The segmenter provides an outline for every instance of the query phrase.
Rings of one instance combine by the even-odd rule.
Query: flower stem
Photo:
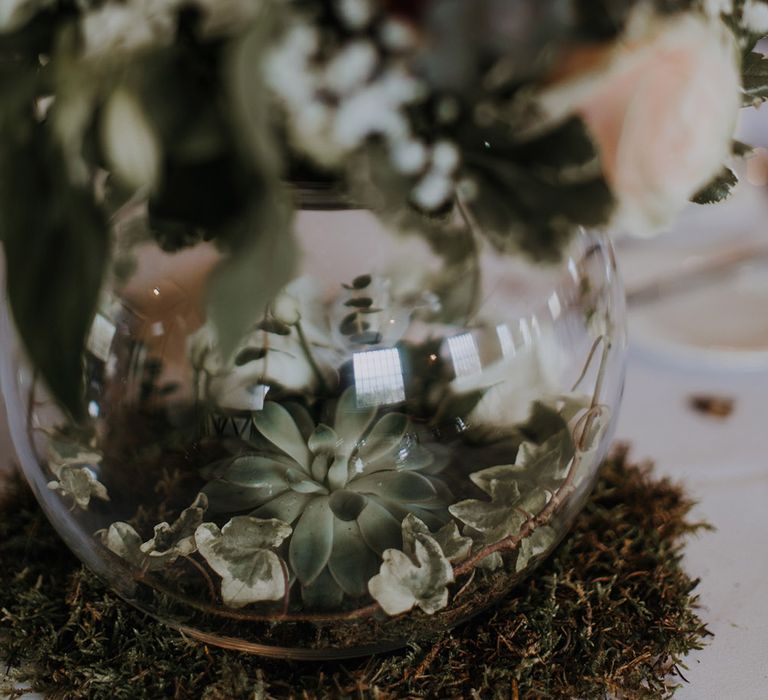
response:
[[[323,375],[313,356],[308,342],[300,321],[296,321],[295,326],[299,339],[300,344],[310,365],[311,368],[317,379],[319,388],[322,393],[327,394],[329,393],[329,388]]]

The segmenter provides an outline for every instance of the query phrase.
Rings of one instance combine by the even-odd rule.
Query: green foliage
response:
[[[291,533],[290,526],[278,520],[270,519],[266,520],[245,516],[239,516],[231,520],[221,529],[213,523],[204,523],[197,528],[195,539],[199,551],[214,571],[222,577],[221,590],[223,603],[232,607],[240,607],[257,601],[281,599],[285,593],[288,584],[287,573],[281,560],[274,551]]]
[[[82,351],[95,311],[103,273],[109,254],[108,227],[86,186],[70,182],[63,156],[43,125],[28,128],[22,140],[4,141],[0,146],[0,228],[6,256],[8,296],[18,330],[32,362],[54,395],[75,418],[83,417],[83,390]]]
[[[615,204],[613,196],[597,164],[597,153],[583,122],[573,117],[550,131],[522,141],[508,122],[498,121],[485,128],[469,125],[459,131],[457,138],[464,156],[467,175],[476,184],[468,205],[483,234],[487,236],[498,250],[507,252],[522,251],[535,259],[556,260],[577,225],[598,226],[607,222]]]
[[[383,552],[383,561],[379,573],[370,580],[368,587],[372,596],[388,615],[398,615],[417,606],[427,614],[433,614],[447,605],[449,597],[447,587],[454,579],[452,567],[441,546],[431,534],[425,524],[410,513],[402,522],[403,550],[388,549]]]
[[[745,106],[750,106],[759,104],[768,99],[768,60],[761,54],[753,51],[749,51],[744,55],[742,63],[742,88]]]
[[[732,192],[733,188],[738,184],[738,179],[736,175],[730,168],[724,167],[718,175],[709,183],[692,197],[693,202],[699,204],[711,204],[720,202],[728,198]]]
[[[209,301],[212,318],[217,328],[221,352],[224,357],[230,356],[243,336],[264,314],[269,303],[290,280],[294,272],[298,255],[291,227],[292,219],[290,210],[279,192],[261,198],[245,218],[232,225],[234,229],[223,234],[225,240],[234,238],[236,243],[228,247],[228,259],[217,268],[209,290]]]
[[[195,551],[196,545],[194,536],[196,530],[201,523],[207,506],[207,499],[201,493],[192,505],[184,510],[173,524],[164,522],[154,526],[154,537],[143,543],[139,534],[129,523],[117,522],[110,525],[109,529],[100,533],[103,544],[112,552],[142,570],[154,570],[161,569],[175,561],[179,556],[188,556]]]
[[[497,606],[430,643],[390,655],[343,662],[313,663],[266,659],[198,644],[129,607],[79,564],[53,531],[19,476],[0,506],[0,656],[20,671],[21,684],[52,696],[92,700],[139,700],[163,697],[201,697],[210,700],[233,700],[257,697],[315,700],[337,698],[460,697],[507,698],[515,692],[521,697],[602,697],[613,694],[633,700],[670,697],[681,676],[674,674],[687,652],[701,647],[709,632],[697,614],[696,582],[681,567],[684,537],[703,528],[687,517],[693,502],[680,487],[626,462],[622,454],[606,463],[595,491],[568,536],[537,573],[508,594]]]

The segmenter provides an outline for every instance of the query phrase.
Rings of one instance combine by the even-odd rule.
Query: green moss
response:
[[[692,503],[679,486],[653,476],[649,466],[630,465],[621,451],[605,464],[598,486],[571,532],[548,561],[498,605],[427,646],[375,657],[337,663],[296,663],[271,660],[210,648],[185,638],[127,606],[77,563],[49,526],[20,477],[15,477],[0,505],[0,656],[17,669],[16,678],[31,688],[56,698],[202,698],[209,700],[240,698],[450,698],[603,697],[616,692],[627,698],[669,697],[682,676],[677,670],[685,653],[700,647],[709,633],[697,614],[696,582],[679,566],[685,535],[708,526],[687,519]]]

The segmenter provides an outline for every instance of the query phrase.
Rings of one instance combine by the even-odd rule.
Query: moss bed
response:
[[[22,687],[55,698],[131,698],[275,699],[504,698],[667,698],[684,679],[682,660],[689,651],[700,648],[710,634],[697,612],[696,582],[680,566],[686,535],[709,527],[690,520],[691,500],[680,486],[654,475],[650,464],[631,464],[624,449],[618,449],[603,467],[596,489],[572,529],[550,558],[496,606],[427,644],[369,658],[325,663],[272,660],[213,648],[186,638],[131,608],[79,564],[49,525],[20,476],[10,478],[0,503],[0,659],[6,660],[0,672],[0,694]]]

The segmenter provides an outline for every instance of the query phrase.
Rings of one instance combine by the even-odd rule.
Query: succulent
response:
[[[358,407],[355,388],[348,388],[336,402],[332,425],[314,422],[306,409],[298,404],[269,401],[251,417],[261,439],[252,444],[253,449],[207,468],[205,475],[212,478],[203,490],[210,502],[210,513],[246,512],[258,518],[276,518],[294,526],[287,552],[291,570],[301,584],[304,600],[309,605],[334,606],[346,595],[354,598],[366,595],[368,579],[378,570],[383,550],[402,546],[401,521],[411,513],[434,529],[449,519],[447,507],[453,500],[447,486],[435,475],[442,466],[422,444],[406,415],[394,411],[380,415],[375,407]]]

